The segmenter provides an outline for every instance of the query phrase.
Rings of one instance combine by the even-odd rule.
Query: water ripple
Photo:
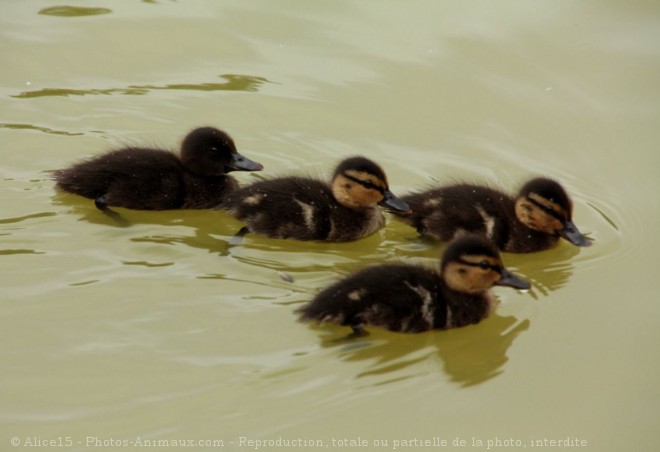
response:
[[[178,84],[156,85],[130,85],[124,88],[94,89],[45,88],[40,90],[30,91],[25,91],[10,97],[25,99],[29,98],[50,97],[86,96],[89,95],[112,95],[116,94],[125,95],[143,95],[156,90],[176,90],[199,91],[236,91],[257,92],[263,83],[273,83],[263,77],[246,75],[228,74],[218,76],[227,81],[223,83]]]
[[[4,250],[0,250],[0,255],[4,256],[7,255],[30,254],[45,254],[45,253],[30,249],[6,249]]]
[[[44,217],[49,217],[57,215],[55,212],[40,212],[42,213],[37,213],[23,216],[3,219],[0,219],[0,224],[7,224],[18,223],[27,220]]]
[[[80,132],[70,132],[51,129],[46,127],[42,127],[28,124],[4,123],[0,124],[0,128],[14,129],[19,130],[25,130],[23,129],[31,130],[35,130],[46,133],[58,135],[72,136],[81,135],[85,135]]]
[[[107,8],[93,7],[55,6],[54,6],[41,9],[38,13],[40,15],[44,15],[60,17],[78,17],[100,15],[112,13],[112,10]]]

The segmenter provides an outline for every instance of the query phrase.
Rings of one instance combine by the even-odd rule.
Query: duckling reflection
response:
[[[428,363],[437,363],[452,382],[465,387],[483,383],[502,374],[509,359],[507,355],[509,349],[515,340],[531,326],[528,319],[521,320],[514,317],[494,314],[478,325],[420,335],[394,335],[386,331],[375,332],[370,336],[357,341],[348,339],[338,340],[336,334],[328,330],[320,343],[324,347],[341,347],[340,356],[347,361],[363,361],[372,363],[369,369],[358,374],[358,378],[376,379],[376,384],[380,385],[419,377],[420,365],[424,365],[424,369],[429,369]]]
[[[574,245],[583,247],[592,244],[591,240],[581,234],[572,221],[572,201],[562,186],[556,181],[546,178],[536,178],[527,182],[521,189],[515,199],[499,191],[485,186],[469,184],[456,184],[410,194],[401,198],[413,209],[412,215],[399,217],[404,221],[415,227],[421,235],[437,240],[446,241],[466,232],[480,234],[492,240],[502,252],[525,253],[543,250],[552,247],[562,237]]]
[[[216,207],[227,194],[237,189],[238,185],[235,179],[226,174],[232,171],[260,171],[264,166],[237,153],[235,143],[226,132],[212,127],[202,127],[192,131],[184,139],[178,156],[168,150],[137,147],[128,147],[112,151],[74,165],[68,168],[54,171],[57,189],[93,199],[97,208],[108,213],[110,206],[141,210],[206,209]]]
[[[390,191],[385,173],[377,164],[366,158],[357,156],[345,159],[336,167],[330,184],[313,178],[292,176],[260,181],[228,195],[222,206],[227,212],[246,223],[239,235],[251,232],[269,237],[309,241],[329,241],[336,242],[357,240],[372,234],[385,225],[385,217],[376,207],[380,205],[401,212],[408,212],[410,208]]]
[[[443,254],[439,271],[415,265],[387,264],[366,268],[324,289],[310,302],[297,311],[302,321],[313,320],[321,323],[329,322],[351,327],[355,335],[365,335],[364,325],[383,327],[393,331],[416,333],[433,329],[444,329],[461,327],[481,321],[493,312],[497,304],[489,290],[496,285],[506,286],[526,290],[530,288],[529,283],[505,269],[499,254],[493,244],[480,236],[464,236],[451,242]]]
[[[507,351],[522,332],[527,331],[530,326],[530,321],[526,319],[521,321],[512,316],[504,316],[495,315],[482,325],[478,335],[471,335],[469,331],[452,330],[438,347],[438,355],[443,363],[445,372],[449,375],[452,381],[460,384],[465,387],[475,385],[497,377],[504,372],[504,366],[508,361]]]
[[[81,221],[104,226],[131,226],[131,232],[123,236],[128,240],[137,243],[148,243],[162,245],[183,245],[187,247],[199,249],[222,256],[230,254],[230,242],[236,230],[237,223],[223,212],[215,210],[145,211],[136,210],[132,211],[122,211],[118,219],[112,217],[108,215],[100,215],[94,210],[89,210],[87,203],[81,203],[79,199],[68,200],[62,196],[58,196],[53,199],[53,204],[67,207],[66,214],[74,215]],[[149,228],[141,228],[141,226],[152,226]]]
[[[544,252],[536,254],[533,259],[529,256],[514,256],[510,259],[532,284],[532,289],[529,294],[532,298],[537,299],[539,294],[546,296],[551,292],[559,289],[565,286],[573,275],[575,258],[579,253],[579,249],[574,247],[560,247],[548,253]]]

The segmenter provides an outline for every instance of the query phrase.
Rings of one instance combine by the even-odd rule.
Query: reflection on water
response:
[[[85,7],[63,6],[55,6],[41,9],[37,14],[44,15],[62,17],[77,17],[99,15],[112,13],[112,10],[106,8],[96,7]]]
[[[519,334],[529,329],[530,324],[528,320],[520,321],[514,317],[495,314],[486,320],[474,325],[462,328],[416,334],[406,334],[386,332],[373,328],[369,337],[357,340],[347,336],[337,338],[337,327],[331,326],[329,333],[320,339],[322,347],[341,347],[340,356],[347,361],[369,361],[373,362],[368,370],[358,374],[357,378],[379,376],[385,378],[376,384],[380,385],[415,377],[419,369],[413,365],[434,358],[438,360],[451,381],[465,387],[481,383],[500,375],[503,371],[504,364],[508,361],[507,351]],[[415,369],[408,375],[400,375],[406,368]],[[313,326],[312,328],[324,329],[326,328]]]
[[[616,224],[613,219],[610,218],[605,212],[594,205],[594,204],[587,202],[587,205],[597,212],[605,221],[617,231],[620,231],[620,229]]]
[[[35,250],[29,249],[3,249],[1,250],[0,251],[0,256],[5,255],[30,254],[44,254],[44,252],[40,252]]]
[[[194,232],[193,236],[181,235],[179,228],[171,234],[154,234],[133,237],[129,240],[138,243],[153,243],[169,245],[183,244],[192,248],[200,248],[223,256],[228,254],[229,238],[223,238],[223,234],[231,235],[231,225],[225,225],[227,218],[221,211],[205,210],[145,211],[115,208],[117,216],[121,219],[108,215],[95,207],[93,201],[66,193],[57,193],[53,198],[53,205],[65,206],[69,209],[68,213],[79,217],[79,220],[98,225],[123,228],[128,228],[146,225],[163,226],[181,226]],[[78,203],[71,203],[70,199],[76,199]]]
[[[55,96],[56,97],[78,96],[95,95],[111,95],[115,94],[126,95],[143,95],[155,90],[175,90],[198,91],[234,91],[257,92],[264,83],[272,83],[264,77],[246,75],[230,74],[225,74],[219,76],[227,81],[223,83],[176,84],[158,85],[133,85],[123,88],[95,89],[84,89],[46,88],[34,91],[25,91],[11,97],[24,99]]]
[[[0,124],[0,128],[3,128],[19,130],[36,130],[42,132],[57,135],[72,136],[81,135],[85,134],[78,132],[71,132],[59,130],[55,130],[50,128],[37,126],[30,124],[4,123]]]
[[[30,220],[38,219],[46,217],[51,217],[57,214],[53,212],[42,212],[38,213],[16,217],[6,218],[0,219],[0,227],[1,225],[0,236],[10,236],[15,233],[11,231],[27,230],[31,227]],[[4,249],[0,249],[0,256],[25,255],[36,255],[45,254],[45,251],[40,251],[30,248],[6,248]]]
[[[466,334],[461,334],[457,331],[449,331],[449,340],[438,345],[438,355],[444,363],[444,369],[453,381],[465,386],[475,385],[500,375],[503,371],[502,367],[508,361],[507,351],[519,334],[529,329],[530,325],[529,320],[520,321],[511,316],[502,317],[496,314],[475,327],[481,328],[478,335]]]
[[[144,261],[123,261],[122,263],[125,265],[129,265],[142,266],[146,267],[151,268],[165,267],[175,265],[175,263],[173,262],[156,263]]]
[[[189,247],[203,249],[221,256],[225,256],[229,254],[229,240],[223,240],[202,232],[196,228],[194,236],[168,235],[152,235],[141,237],[131,238],[130,241],[137,243],[149,243],[167,245],[183,244]]]
[[[580,248],[566,244],[561,243],[556,247],[547,251],[536,253],[532,256],[524,256],[524,261],[520,259],[514,259],[517,264],[517,270],[533,285],[529,293],[533,298],[538,299],[537,292],[546,296],[552,291],[558,290],[566,285],[574,272],[574,260],[576,256],[580,254]],[[512,255],[504,255],[505,262],[514,260],[510,258],[506,259]]]
[[[0,219],[0,224],[7,224],[20,223],[24,221],[33,219],[38,218],[55,216],[58,215],[54,212],[40,212],[42,213],[37,213],[23,216],[10,218]]]

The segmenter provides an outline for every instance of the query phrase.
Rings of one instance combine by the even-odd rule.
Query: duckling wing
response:
[[[221,207],[229,213],[246,222],[251,232],[277,238],[291,238],[299,240],[327,240],[331,230],[331,211],[337,204],[327,184],[315,179],[299,177],[284,177],[255,183],[229,194]]]
[[[83,161],[68,168],[54,172],[57,186],[65,191],[93,199],[103,196],[108,205],[137,209],[156,210],[176,208],[181,205],[183,196],[182,189],[182,177],[183,170],[177,157],[170,152],[151,149],[127,148],[110,152],[89,160]]]
[[[438,294],[440,277],[435,271],[414,266],[392,264],[372,267],[362,270],[323,290],[308,304],[298,311],[302,320],[315,320],[321,322],[332,322],[347,326],[353,326],[362,323],[383,327],[393,331],[412,332],[419,332],[434,328],[443,328],[446,322],[446,308],[438,298]]]

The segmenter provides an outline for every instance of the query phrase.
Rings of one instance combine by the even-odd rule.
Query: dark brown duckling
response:
[[[412,215],[400,217],[414,227],[421,235],[438,240],[446,241],[465,233],[481,234],[494,242],[502,251],[516,253],[525,253],[543,250],[554,246],[561,236],[576,246],[590,246],[591,240],[581,234],[572,221],[572,202],[563,187],[556,181],[546,178],[535,178],[526,183],[521,189],[515,199],[497,190],[480,185],[466,184],[451,185],[411,194],[402,197],[411,207],[413,211]]]
[[[218,206],[227,194],[237,189],[238,185],[235,179],[227,175],[231,170],[260,171],[264,166],[239,154],[231,137],[224,131],[211,127],[202,127],[191,131],[182,142],[180,156],[166,150],[150,148],[128,147],[112,151],[54,172],[57,187],[65,191],[93,199],[99,209],[104,210],[111,206],[145,210],[198,209],[212,208]]]
[[[311,302],[297,311],[303,321],[329,322],[351,327],[356,335],[365,334],[364,325],[371,325],[399,332],[416,333],[433,329],[448,329],[476,323],[488,316],[496,306],[496,301],[488,290],[496,284],[525,290],[530,288],[530,284],[505,269],[498,251],[491,242],[481,237],[468,235],[451,242],[443,254],[439,270],[415,265],[397,264],[385,264],[367,268],[353,274],[321,291]]]
[[[377,207],[381,205],[397,211],[408,212],[410,208],[390,191],[384,171],[375,162],[363,157],[351,157],[342,161],[336,168],[330,184],[313,178],[292,176],[260,181],[229,194],[221,207],[247,224],[242,233],[251,232],[275,238],[326,241],[351,241],[367,236],[384,226],[386,220]]]

